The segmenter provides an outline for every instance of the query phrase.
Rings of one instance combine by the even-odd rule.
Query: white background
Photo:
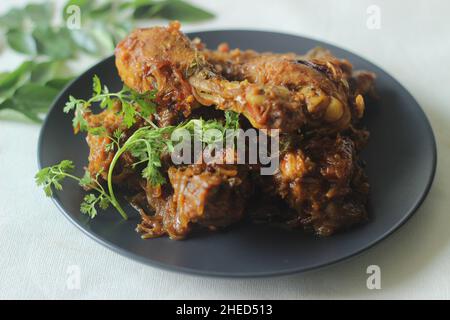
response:
[[[241,280],[206,278],[164,271],[137,263],[108,250],[87,237],[67,221],[51,202],[34,185],[33,177],[37,169],[36,154],[39,126],[25,122],[11,121],[11,114],[0,113],[0,298],[69,298],[172,299],[241,298],[245,299],[374,298],[435,298],[448,299],[450,295],[450,188],[449,175],[450,143],[450,2],[445,0],[409,1],[341,1],[329,1],[195,0],[218,15],[216,19],[205,23],[183,26],[186,31],[211,29],[244,28],[282,31],[327,41],[359,54],[388,71],[410,91],[425,111],[431,122],[438,144],[438,167],[434,184],[426,201],[414,217],[395,234],[357,258],[326,269],[299,275],[275,278]],[[366,267],[372,264],[381,266],[381,290],[367,290],[366,285]],[[367,9],[373,3],[381,8],[381,30],[371,30],[366,27]],[[67,290],[68,267],[72,265],[79,265],[81,277],[80,290]],[[0,70],[8,70],[15,67],[23,58],[8,52],[0,54]],[[13,5],[19,5],[27,1],[1,0],[0,14]],[[86,61],[86,68],[93,61]]]

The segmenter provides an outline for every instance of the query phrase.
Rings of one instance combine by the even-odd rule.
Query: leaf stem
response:
[[[92,186],[92,190],[93,189],[107,197],[109,201],[119,212],[124,219],[127,220],[128,218],[127,214],[124,211],[115,197],[113,192],[112,189],[112,185],[110,188],[110,182],[111,180],[108,174],[108,185],[110,194],[108,195],[105,191],[103,187],[95,180],[94,182],[98,185],[98,187],[94,186]],[[51,171],[72,179],[78,182],[80,182],[80,178],[68,173],[61,170],[56,171],[56,172],[52,169]]]
[[[118,150],[114,156],[109,167],[107,179],[108,190],[110,195],[111,201],[114,207],[118,210],[122,217],[126,220],[129,219],[127,215],[121,207],[118,201],[115,196],[113,188],[112,180],[112,176],[114,168],[119,158],[126,150],[125,145],[122,148],[118,149]]]

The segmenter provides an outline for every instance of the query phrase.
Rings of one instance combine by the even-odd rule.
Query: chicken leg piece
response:
[[[342,128],[341,122],[348,112],[344,94],[329,81],[327,76],[307,63],[287,64],[282,72],[296,71],[297,81],[295,88],[289,88],[289,83],[281,81],[259,81],[252,69],[271,67],[270,61],[257,61],[245,68],[246,80],[229,81],[219,74],[205,58],[205,54],[180,32],[178,23],[171,23],[168,28],[160,27],[135,30],[116,47],[116,64],[119,74],[126,85],[140,92],[154,89],[158,90],[157,102],[163,109],[182,113],[187,116],[193,107],[214,105],[220,110],[231,110],[244,114],[255,128],[279,129],[284,132],[293,132],[310,123],[324,122],[332,127]],[[276,69],[280,65],[273,64],[271,69]],[[340,120],[338,125],[333,124]]]
[[[309,127],[322,127],[326,124],[336,131],[344,130],[348,127],[353,116],[356,122],[364,113],[364,95],[373,93],[374,73],[362,71],[353,72],[351,64],[346,60],[339,59],[332,55],[329,51],[319,47],[311,50],[306,55],[300,55],[293,53],[286,53],[280,54],[267,52],[259,53],[252,50],[229,49],[228,44],[222,43],[217,50],[203,50],[206,58],[220,74],[229,80],[248,81],[253,83],[283,86],[290,90],[299,92],[303,95],[307,109],[305,113]]]
[[[116,47],[116,64],[119,74],[126,85],[140,92],[158,89],[157,101],[159,106],[166,110],[181,112],[187,117],[193,107],[214,105],[221,110],[232,110],[245,115],[256,128],[276,128],[286,131],[294,131],[303,125],[304,118],[298,98],[283,87],[279,86],[252,84],[247,81],[238,81],[230,82],[214,72],[213,68],[205,59],[202,53],[195,46],[179,29],[179,24],[173,22],[168,28],[158,27],[143,29],[138,29],[133,32]]]

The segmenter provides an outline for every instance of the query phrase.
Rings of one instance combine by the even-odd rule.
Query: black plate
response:
[[[223,232],[209,233],[193,237],[183,241],[173,241],[165,237],[151,240],[142,240],[134,230],[139,218],[136,212],[130,207],[125,208],[131,217],[128,221],[123,221],[117,212],[112,209],[102,213],[91,221],[79,212],[79,207],[85,192],[74,183],[68,181],[64,183],[64,192],[56,192],[54,201],[63,214],[87,235],[116,252],[148,264],[174,270],[206,275],[239,277],[280,275],[304,271],[334,263],[355,255],[372,246],[393,232],[409,218],[424,200],[433,180],[436,163],[436,148],[432,130],[425,115],[415,100],[395,79],[373,64],[350,52],[318,41],[296,36],[277,33],[233,30],[192,33],[190,37],[200,37],[211,49],[226,40],[232,47],[262,51],[286,52],[290,51],[302,53],[316,46],[328,48],[338,57],[347,58],[355,67],[372,71],[377,74],[377,87],[381,100],[367,107],[365,123],[371,133],[370,143],[363,153],[371,186],[371,194],[369,206],[370,222],[347,232],[320,240],[299,230],[290,231],[272,226],[239,224]],[[85,98],[90,97],[93,74],[97,74],[110,89],[119,90],[122,85],[116,70],[113,57],[109,57],[90,69],[69,85],[55,102],[41,131],[38,154],[40,168],[51,165],[65,159],[72,159],[77,167],[77,174],[82,175],[82,171],[87,162],[88,149],[83,136],[73,134],[70,117],[62,112],[69,95]]]

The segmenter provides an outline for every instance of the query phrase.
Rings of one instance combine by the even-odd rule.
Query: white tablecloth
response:
[[[324,40],[350,50],[367,58],[391,73],[410,91],[424,109],[432,124],[438,144],[438,166],[435,182],[427,199],[415,216],[395,234],[357,258],[325,269],[305,274],[275,278],[240,280],[206,278],[164,271],[129,260],[103,247],[87,237],[65,219],[50,200],[46,199],[34,183],[33,177],[37,169],[36,158],[37,141],[40,127],[32,123],[13,121],[10,113],[0,113],[0,298],[62,298],[66,299],[93,298],[147,299],[266,298],[284,299],[333,298],[450,298],[450,192],[450,150],[450,41],[449,2],[444,0],[402,1],[359,0],[351,1],[300,1],[196,0],[195,2],[217,13],[217,19],[203,23],[183,26],[186,31],[212,29],[243,28],[282,31]],[[366,286],[366,267],[377,264],[381,269],[381,290],[369,290]],[[381,20],[380,29],[368,29],[366,9],[373,4],[379,6]],[[12,69],[23,58],[7,51],[0,56],[0,70]],[[0,12],[26,1],[1,0]],[[79,271],[80,278],[79,288],[71,286],[71,275]]]

